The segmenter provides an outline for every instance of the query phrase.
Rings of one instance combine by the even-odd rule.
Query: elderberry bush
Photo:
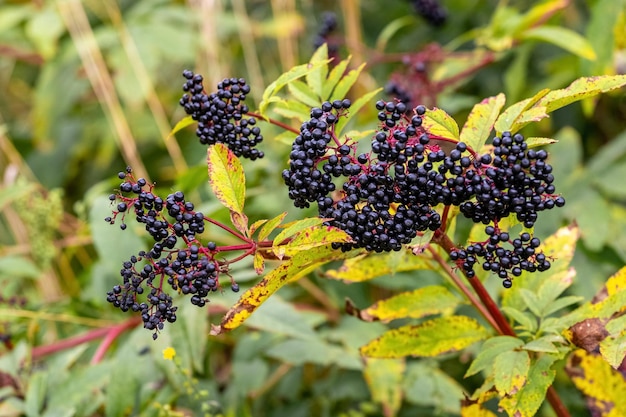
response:
[[[188,70],[184,70],[183,75],[187,80],[183,86],[184,93],[179,102],[187,114],[199,123],[195,133],[202,144],[211,145],[217,143],[224,143],[236,156],[248,158],[252,160],[263,157],[264,153],[255,148],[263,139],[260,128],[256,125],[257,121],[255,117],[244,117],[250,111],[245,102],[247,96],[251,91],[244,78],[226,78],[217,85],[217,91],[209,94],[205,92],[203,84],[203,77]]]
[[[481,258],[483,269],[493,272],[501,278],[505,287],[511,287],[512,279],[525,271],[544,271],[550,267],[550,262],[538,249],[540,241],[525,231],[515,240],[499,228],[501,220],[513,214],[527,228],[533,227],[539,212],[564,205],[565,200],[555,193],[554,178],[545,151],[529,149],[523,135],[506,133],[493,139],[493,154],[479,155],[464,143],[433,135],[424,129],[423,122],[427,110],[422,104],[411,110],[401,101],[376,103],[380,128],[372,139],[370,152],[356,154],[356,144],[347,139],[340,140],[335,134],[334,126],[350,107],[346,99],[311,109],[311,119],[302,124],[300,133],[294,140],[288,169],[282,173],[295,207],[304,208],[317,201],[319,217],[330,219],[325,224],[340,228],[350,235],[352,242],[334,245],[345,251],[356,248],[379,252],[400,250],[420,233],[429,230],[436,231],[442,227],[442,219],[436,208],[444,206],[458,206],[461,213],[473,222],[486,225],[487,240],[452,251],[451,258],[470,278],[475,275],[474,266]]]
[[[204,232],[206,219],[203,213],[196,211],[193,203],[185,200],[184,194],[178,190],[164,199],[154,194],[153,186],[147,183],[143,177],[135,180],[129,167],[125,172],[120,172],[119,177],[122,181],[117,194],[112,194],[109,198],[116,207],[112,215],[104,220],[113,225],[119,219],[121,229],[126,229],[125,216],[130,214],[134,215],[138,223],[143,224],[154,242],[149,251],[141,251],[124,263],[120,272],[122,282],[107,293],[107,301],[124,312],[131,311],[141,314],[145,329],[153,331],[154,340],[166,322],[175,322],[177,307],[173,305],[173,299],[168,291],[190,296],[190,303],[202,308],[208,301],[209,294],[216,291],[220,288],[219,278],[220,264],[216,257],[216,246],[213,241],[203,245],[197,236]],[[238,292],[238,286],[233,281],[231,289]]]

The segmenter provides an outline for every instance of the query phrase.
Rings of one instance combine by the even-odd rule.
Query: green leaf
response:
[[[279,224],[283,221],[287,214],[287,212],[283,212],[277,216],[272,219],[268,221],[263,225],[259,231],[258,238],[259,242],[260,241],[266,240]]]
[[[239,214],[243,214],[243,210],[245,198],[245,178],[242,165],[239,160],[227,146],[220,143],[218,143],[208,148],[208,157],[207,157],[209,181],[211,187],[218,200],[226,207],[233,212]]]
[[[428,109],[423,118],[422,127],[430,134],[450,139],[459,140],[459,128],[455,120],[442,109],[435,108],[431,109]]]
[[[305,340],[291,339],[280,343],[272,347],[267,351],[267,355],[282,362],[288,363],[294,366],[300,366],[309,363],[325,366],[332,365],[341,369],[360,370],[363,368],[359,358],[353,354],[352,355],[344,349],[338,346],[332,345],[320,340]]]
[[[328,64],[330,61],[328,57],[328,48],[326,43],[324,43],[316,50],[309,61],[309,65],[314,66],[316,68],[306,74],[306,78],[307,84],[311,92],[317,97],[317,102],[322,96],[324,83],[328,74]],[[317,106],[321,105],[321,102],[313,105],[313,106]]]
[[[312,90],[310,86],[299,80],[294,80],[287,85],[289,91],[295,99],[305,104],[309,107],[318,107],[321,105],[321,101],[317,94]]]
[[[504,94],[501,93],[494,97],[490,97],[483,100],[474,106],[469,115],[460,133],[459,139],[476,152],[480,152],[483,146],[490,135],[494,125],[506,100]]]
[[[623,362],[626,356],[626,330],[623,330],[616,335],[610,335],[600,342],[600,352],[603,358],[616,370]]]
[[[327,60],[322,62],[322,61],[311,64],[309,63],[296,66],[281,75],[264,90],[261,103],[259,105],[259,113],[265,116],[270,100],[276,94],[284,87],[291,82],[305,76],[309,73],[318,69],[319,67],[327,65],[330,60]]]
[[[523,15],[521,20],[515,27],[515,34],[517,35],[522,33],[528,29],[538,25],[545,21],[546,16],[550,16],[563,9],[570,4],[567,0],[552,0],[550,1],[545,1],[535,5]]]
[[[32,260],[18,255],[9,255],[0,257],[0,276],[11,277],[11,279],[24,278],[30,278],[35,279],[39,278],[42,273]]]
[[[272,295],[287,283],[292,282],[306,275],[310,272],[331,261],[340,259],[349,255],[333,249],[329,246],[298,253],[269,273],[258,283],[246,291],[232,308],[230,308],[218,326],[213,325],[210,334],[217,335],[235,329],[241,325]]]
[[[31,375],[28,381],[28,387],[25,398],[25,414],[29,417],[42,416],[41,412],[44,408],[48,383],[48,379],[50,375],[48,372],[38,371]]]
[[[534,417],[539,409],[545,398],[547,390],[551,385],[554,379],[556,372],[550,368],[557,358],[551,355],[542,355],[530,368],[527,379],[532,382],[526,384],[517,392],[500,400],[499,404],[510,416],[529,417]]]
[[[368,357],[385,358],[396,358],[408,356],[420,356],[431,357],[461,350],[474,343],[489,337],[489,331],[473,319],[465,316],[451,316],[432,319],[415,326],[405,326],[391,330],[361,348],[361,354]]]
[[[284,117],[300,121],[305,120],[309,117],[311,107],[299,101],[291,99],[292,100],[285,100],[278,97],[273,97],[269,102],[274,104],[271,110]],[[290,139],[289,143],[292,143],[295,136],[293,132],[288,131],[282,133],[289,135]]]
[[[335,87],[329,100],[329,101],[338,100],[342,100],[346,98],[348,92],[355,83],[366,64],[364,63],[357,68],[350,70],[347,74],[342,76],[340,80]]]
[[[426,286],[410,292],[404,292],[387,299],[382,300],[367,308],[359,312],[359,317],[364,320],[369,321],[380,320],[386,322],[401,318],[421,318],[429,315],[440,314],[449,314],[453,312],[461,302],[457,297],[444,287],[440,286]]]
[[[461,402],[465,397],[465,390],[458,381],[439,368],[437,362],[433,360],[420,360],[418,361],[410,361],[408,364],[403,386],[406,401],[411,404],[415,404],[424,407],[433,407],[436,412],[428,415],[459,415]]]
[[[337,269],[326,271],[325,275],[329,278],[341,280],[348,282],[361,282],[396,272],[400,272],[431,268],[428,260],[423,256],[417,256],[406,250],[402,250],[400,259],[395,258],[396,255],[392,253],[376,254],[372,253],[366,253],[362,255],[350,257]]]
[[[497,336],[490,338],[483,343],[478,354],[465,374],[465,377],[468,377],[484,370],[490,372],[495,359],[499,354],[519,348],[524,345],[524,342],[520,339],[510,336]]]
[[[496,132],[499,136],[504,132],[509,131],[513,133],[517,132],[520,128],[516,128],[517,122],[523,113],[535,105],[543,97],[551,91],[548,89],[544,89],[535,94],[533,97],[523,100],[508,107],[505,111],[500,114],[495,123]]]
[[[551,138],[539,137],[528,137],[530,138],[526,138],[526,143],[529,149],[531,148],[543,146],[559,142],[556,140]]]
[[[596,55],[590,43],[582,36],[572,30],[556,26],[545,26],[545,25],[524,31],[520,36],[521,39],[529,40],[530,39],[539,40],[551,43],[581,57],[590,60],[596,60]]]
[[[528,351],[550,353],[559,353],[559,350],[555,347],[554,343],[550,339],[550,337],[543,337],[538,339],[530,341],[523,346],[523,350],[524,349]]]
[[[386,415],[396,415],[402,404],[402,383],[406,366],[404,359],[388,359],[366,358],[363,375],[372,395],[372,400],[382,405]]]
[[[523,329],[533,333],[537,328],[538,323],[536,317],[530,313],[524,312],[512,307],[504,306],[500,308],[506,315],[514,319],[518,323],[520,324]]]
[[[340,118],[336,125],[335,130],[336,135],[340,136],[346,126],[358,113],[360,109],[366,105],[371,103],[372,99],[378,94],[379,94],[382,89],[377,89],[362,96],[358,99],[353,102],[346,116]]]
[[[524,302],[526,307],[535,315],[541,317],[541,307],[543,307],[539,305],[539,300],[535,293],[525,288],[520,288],[520,294]]]
[[[176,133],[185,128],[196,123],[197,123],[192,117],[191,115],[188,115],[176,123],[176,124],[170,132],[168,136],[168,139],[176,134]]]
[[[626,75],[604,75],[598,76],[580,78],[572,82],[567,88],[552,91],[542,98],[535,106],[545,106],[548,114],[555,110],[577,101],[620,88],[626,85]]]
[[[351,58],[349,55],[348,58],[337,63],[331,70],[326,81],[323,86],[323,89],[321,97],[325,100],[330,100],[333,92],[338,83],[344,75]]]
[[[624,186],[624,178],[626,178],[626,164],[612,165],[603,173],[601,177],[597,177],[593,178],[594,185],[601,189],[604,194],[615,199],[622,199],[626,198],[626,190]]]
[[[526,384],[530,365],[530,357],[527,351],[511,351],[503,352],[495,358],[493,366],[494,384],[499,396],[511,395],[517,392]]]
[[[378,37],[376,41],[376,45],[375,49],[380,52],[384,52],[384,51],[389,40],[398,32],[403,28],[415,24],[416,20],[414,16],[410,15],[406,15],[393,20],[386,25],[379,33]]]

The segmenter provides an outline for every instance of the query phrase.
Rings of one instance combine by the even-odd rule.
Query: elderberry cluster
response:
[[[165,322],[175,322],[177,307],[173,305],[172,296],[168,294],[167,288],[184,295],[190,295],[190,303],[200,307],[206,304],[208,295],[220,288],[219,278],[220,264],[215,258],[216,246],[214,242],[210,242],[204,247],[196,237],[205,230],[205,218],[203,213],[196,211],[193,203],[186,201],[183,192],[177,191],[163,199],[154,194],[152,185],[147,184],[144,178],[135,179],[129,167],[125,172],[120,172],[118,176],[122,181],[118,194],[112,194],[109,198],[117,206],[112,215],[104,220],[113,225],[121,215],[121,228],[126,229],[125,216],[132,212],[138,223],[145,224],[145,229],[153,239],[154,243],[149,251],[141,251],[124,263],[120,273],[123,280],[121,285],[117,285],[107,293],[107,301],[124,312],[131,311],[140,313],[146,329],[154,331],[153,336],[156,340],[159,331],[163,329]],[[233,281],[231,289],[238,292],[239,287]]]
[[[417,14],[424,18],[427,22],[433,26],[440,26],[444,24],[447,18],[447,12],[445,8],[440,4],[439,0],[412,0],[411,2]]]
[[[218,83],[216,92],[208,94],[204,91],[203,77],[188,70],[184,70],[183,75],[187,80],[182,87],[185,92],[179,102],[187,114],[198,122],[196,133],[202,144],[211,145],[217,143],[224,143],[236,156],[248,158],[252,160],[263,157],[264,153],[255,148],[263,139],[260,129],[256,124],[257,120],[253,117],[244,117],[250,111],[245,102],[247,96],[251,91],[244,78],[227,78]]]
[[[324,12],[322,15],[322,21],[315,36],[313,40],[313,46],[315,50],[325,43],[328,43],[329,53],[335,53],[338,49],[337,45],[333,42],[329,42],[330,37],[337,28],[338,24],[336,14],[332,12]]]
[[[303,124],[293,144],[289,169],[282,173],[295,207],[308,207],[310,203],[317,202],[320,217],[330,219],[325,224],[347,231],[353,241],[334,245],[345,251],[358,247],[377,252],[399,250],[421,232],[439,229],[442,225],[441,216],[434,207],[458,206],[463,215],[475,222],[485,224],[489,239],[452,251],[451,258],[471,277],[475,276],[474,265],[482,258],[482,266],[502,278],[504,287],[510,286],[512,277],[519,276],[522,271],[543,271],[551,266],[544,254],[536,252],[541,241],[525,232],[512,241],[507,232],[498,230],[499,221],[513,213],[525,227],[532,228],[540,211],[562,206],[565,202],[561,196],[555,195],[554,178],[551,166],[546,163],[547,152],[529,149],[523,135],[506,133],[493,140],[493,154],[478,155],[464,143],[432,134],[424,128],[425,107],[421,105],[409,111],[405,103],[377,101],[376,105],[380,127],[372,139],[370,152],[356,155],[356,145],[347,139],[340,140],[335,134],[335,126],[346,108],[339,101],[311,109],[311,119]],[[332,178],[343,177],[340,187]]]

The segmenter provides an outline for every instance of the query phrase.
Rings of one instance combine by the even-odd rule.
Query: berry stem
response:
[[[489,322],[500,335],[507,335],[517,337],[515,332],[481,282],[478,278],[467,278],[478,296],[495,323]],[[570,417],[569,413],[553,386],[549,386],[547,392],[546,397],[557,417]],[[443,233],[441,230],[437,230],[432,241],[442,247],[448,254],[455,249],[455,245],[447,234]],[[482,308],[478,309],[482,314]]]
[[[211,218],[204,216],[204,220],[219,227],[229,233],[241,240],[247,242],[251,243],[251,240],[247,237],[235,230],[229,227],[218,221]]]
[[[258,113],[252,112],[248,112],[247,115],[258,118],[258,119],[263,120],[269,123],[296,134],[296,135],[301,134],[299,130],[279,121],[262,115]]]

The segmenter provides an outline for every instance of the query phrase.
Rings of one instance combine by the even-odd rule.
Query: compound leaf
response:
[[[261,228],[258,235],[258,240],[261,241],[267,239],[269,236],[284,219],[288,212],[284,212],[270,220],[265,223]]]
[[[317,225],[305,229],[297,233],[286,245],[274,246],[274,252],[280,260],[285,256],[292,256],[299,252],[304,251],[334,243],[343,243],[351,241],[350,236],[344,231],[336,227]]]
[[[555,110],[577,101],[623,87],[626,83],[626,75],[604,75],[602,76],[596,76],[579,78],[573,82],[566,88],[552,91],[542,98],[536,105],[539,106],[545,106],[548,114]]]
[[[502,399],[499,404],[510,416],[531,417],[535,416],[538,410],[545,398],[547,390],[552,383],[554,379],[556,372],[550,368],[557,359],[554,355],[542,355],[536,362],[531,365],[530,370],[527,375],[527,379],[533,382],[526,384],[513,394]]]
[[[530,357],[527,351],[517,351],[511,350],[500,354],[495,359],[493,364],[494,384],[499,395],[502,396],[514,394],[520,390],[526,383],[530,366]]]
[[[551,90],[547,89],[543,89],[530,98],[518,102],[508,107],[505,111],[500,114],[495,123],[496,133],[501,134],[502,132],[509,131],[513,133],[519,130],[515,128],[516,125],[523,112],[529,109],[533,106]]]
[[[491,371],[495,358],[504,352],[519,348],[524,345],[524,342],[520,339],[510,336],[496,336],[485,341],[482,345],[479,353],[466,372],[465,377],[468,377],[484,370]]]

